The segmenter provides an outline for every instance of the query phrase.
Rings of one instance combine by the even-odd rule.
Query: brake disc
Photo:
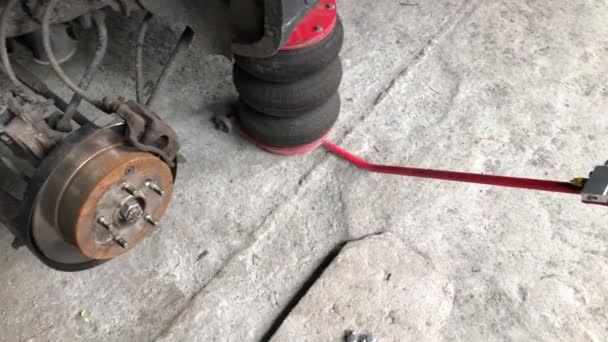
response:
[[[26,227],[24,239],[32,251],[48,266],[62,271],[77,271],[91,268],[127,252],[151,232],[165,212],[171,199],[176,172],[157,156],[134,148],[124,138],[125,126],[121,124],[103,128],[84,126],[63,140],[43,161],[29,183],[25,198],[25,208],[20,222],[22,227]]]

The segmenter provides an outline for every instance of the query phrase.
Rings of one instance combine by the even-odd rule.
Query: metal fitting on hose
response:
[[[582,190],[582,196],[583,202],[590,204],[594,204],[608,206],[608,161],[606,164],[601,166],[597,166],[594,170],[590,175],[588,180],[585,183]]]

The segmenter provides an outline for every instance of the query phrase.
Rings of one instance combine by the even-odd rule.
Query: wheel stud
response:
[[[122,190],[123,190],[129,194],[134,197],[143,199],[145,197],[143,193],[142,192],[138,190],[130,184],[126,183],[125,182],[122,186]]]
[[[149,189],[153,191],[161,197],[165,195],[165,190],[156,183],[150,180],[148,180],[145,184]]]
[[[150,214],[146,214],[145,216],[145,220],[150,224],[155,227],[157,227],[159,225],[159,221],[153,218]]]
[[[109,221],[104,217],[97,218],[97,222],[111,234],[112,238],[113,241],[121,247],[126,249],[127,247],[128,249],[128,243],[125,239],[120,236],[119,236],[117,227]]]

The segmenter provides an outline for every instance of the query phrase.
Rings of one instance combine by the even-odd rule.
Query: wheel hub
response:
[[[134,149],[124,141],[121,125],[109,128],[83,128],[84,132],[78,132],[62,142],[53,155],[44,161],[37,176],[42,182],[34,182],[28,192],[36,194],[31,204],[29,227],[30,241],[41,257],[57,268],[79,269],[86,268],[126,253],[150,233],[164,214],[170,201],[173,188],[174,174],[166,163],[154,155]]]

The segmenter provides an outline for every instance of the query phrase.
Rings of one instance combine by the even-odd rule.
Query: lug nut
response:
[[[127,223],[132,224],[140,220],[144,214],[143,209],[139,202],[135,199],[130,199],[122,205],[119,211],[120,218]]]
[[[323,31],[324,27],[321,25],[316,25],[314,28],[314,29],[316,32],[320,32]]]
[[[156,183],[150,180],[145,183],[145,184],[149,189],[153,191],[161,197],[165,195],[165,190]]]

